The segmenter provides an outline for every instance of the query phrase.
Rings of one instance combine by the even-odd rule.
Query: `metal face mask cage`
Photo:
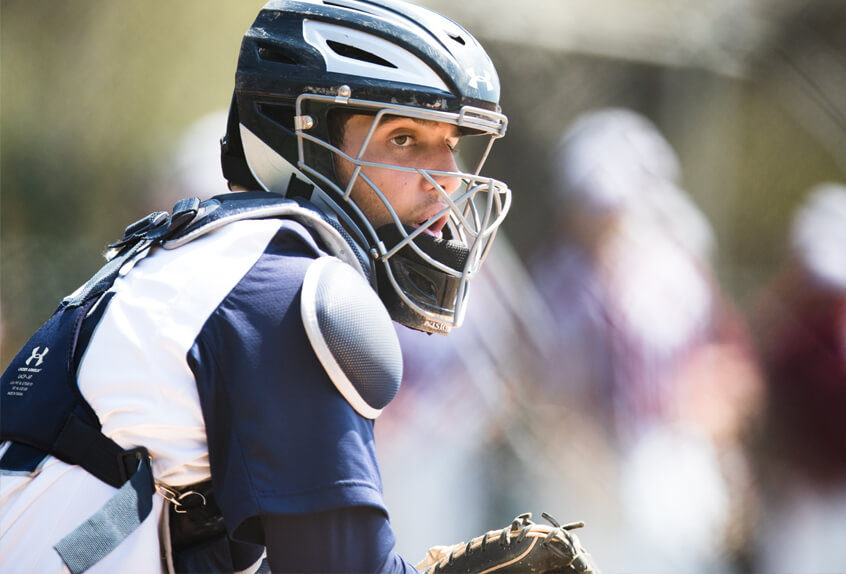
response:
[[[401,302],[424,319],[417,327],[430,332],[448,333],[451,328],[461,326],[466,311],[468,280],[474,276],[488,253],[497,230],[511,206],[511,191],[503,182],[479,175],[494,140],[504,135],[508,120],[503,114],[469,106],[462,107],[459,112],[449,112],[336,96],[302,94],[297,98],[294,122],[298,148],[298,168],[309,177],[320,181],[320,187],[330,190],[352,211],[369,237],[370,253]],[[488,140],[471,172],[459,171],[453,172],[372,162],[363,159],[376,128],[385,116],[397,116],[456,125],[463,136],[487,136]],[[415,228],[403,223],[383,192],[364,172],[369,168],[387,169],[399,172],[417,173],[430,183],[447,206]],[[356,156],[349,155],[329,142],[308,133],[317,117],[326,117],[325,113],[308,115],[310,106],[344,107],[348,112],[374,115],[374,120]],[[309,165],[307,159],[309,144],[316,145],[353,165],[352,176],[343,189],[335,179]],[[359,179],[365,182],[386,207],[393,222],[376,230],[351,197],[354,186]],[[449,215],[442,240],[424,232],[445,216]],[[437,178],[455,178],[461,183],[454,192],[448,194]]]

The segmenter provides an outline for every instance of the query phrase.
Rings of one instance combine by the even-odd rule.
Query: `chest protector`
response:
[[[112,257],[83,287],[63,300],[56,311],[22,348],[0,378],[0,440],[12,442],[0,460],[0,472],[34,474],[48,454],[82,468],[119,491],[102,509],[54,547],[73,573],[84,572],[124,540],[150,514],[155,487],[147,451],[143,446],[125,450],[102,433],[99,419],[78,388],[77,375],[78,364],[113,293],[109,291],[122,270],[148,254],[152,246],[174,249],[236,220],[270,218],[291,218],[305,225],[325,250],[351,265],[367,278],[368,263],[340,225],[304,203],[267,192],[228,193],[202,202],[194,197],[176,203],[172,213],[155,212],[127,227],[121,240],[110,245]],[[222,531],[222,520],[205,506],[175,525],[179,532],[205,526]],[[242,570],[244,563],[236,556],[244,551],[231,547],[230,556],[219,561],[215,571]],[[212,571],[214,564],[188,559],[171,570]],[[188,491],[201,496],[185,498],[207,501],[212,498],[207,484]],[[170,491],[172,502],[181,495]],[[184,514],[188,504],[178,514]]]

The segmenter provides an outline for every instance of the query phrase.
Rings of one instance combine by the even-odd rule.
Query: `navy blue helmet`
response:
[[[463,321],[469,281],[477,272],[511,203],[510,189],[502,182],[479,175],[494,140],[504,135],[508,121],[499,108],[500,86],[496,70],[482,46],[465,30],[447,18],[419,6],[395,0],[274,0],[265,5],[244,37],[238,62],[233,99],[222,149],[223,173],[232,186],[258,188],[292,197],[303,195],[332,214],[353,236],[374,269],[377,290],[393,319],[415,329],[444,334]],[[449,172],[373,163],[362,160],[369,137],[355,156],[339,149],[333,120],[338,112],[373,115],[373,129],[383,117],[400,116],[455,125],[463,137],[457,158],[461,171]],[[415,226],[404,225],[380,190],[364,173],[363,166],[420,172],[442,196],[443,211]],[[350,194],[358,179],[365,181],[385,205],[393,222],[375,229]],[[352,178],[343,182],[335,172],[339,157],[355,166]],[[457,190],[446,191],[438,182],[446,176],[462,181]],[[442,233],[426,233],[427,228],[447,216],[448,222]]]

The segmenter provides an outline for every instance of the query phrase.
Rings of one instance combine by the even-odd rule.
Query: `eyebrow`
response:
[[[432,120],[398,115],[387,115],[382,117],[380,124],[384,126],[397,121],[406,120],[410,120],[420,125],[427,127],[433,127],[443,123]],[[454,128],[456,132],[456,137],[460,137],[460,133],[457,126],[451,124],[447,124]]]

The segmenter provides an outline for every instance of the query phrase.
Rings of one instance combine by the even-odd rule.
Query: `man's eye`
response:
[[[400,135],[392,137],[391,141],[396,145],[402,147],[406,147],[410,146],[414,144],[414,138],[409,135]]]

